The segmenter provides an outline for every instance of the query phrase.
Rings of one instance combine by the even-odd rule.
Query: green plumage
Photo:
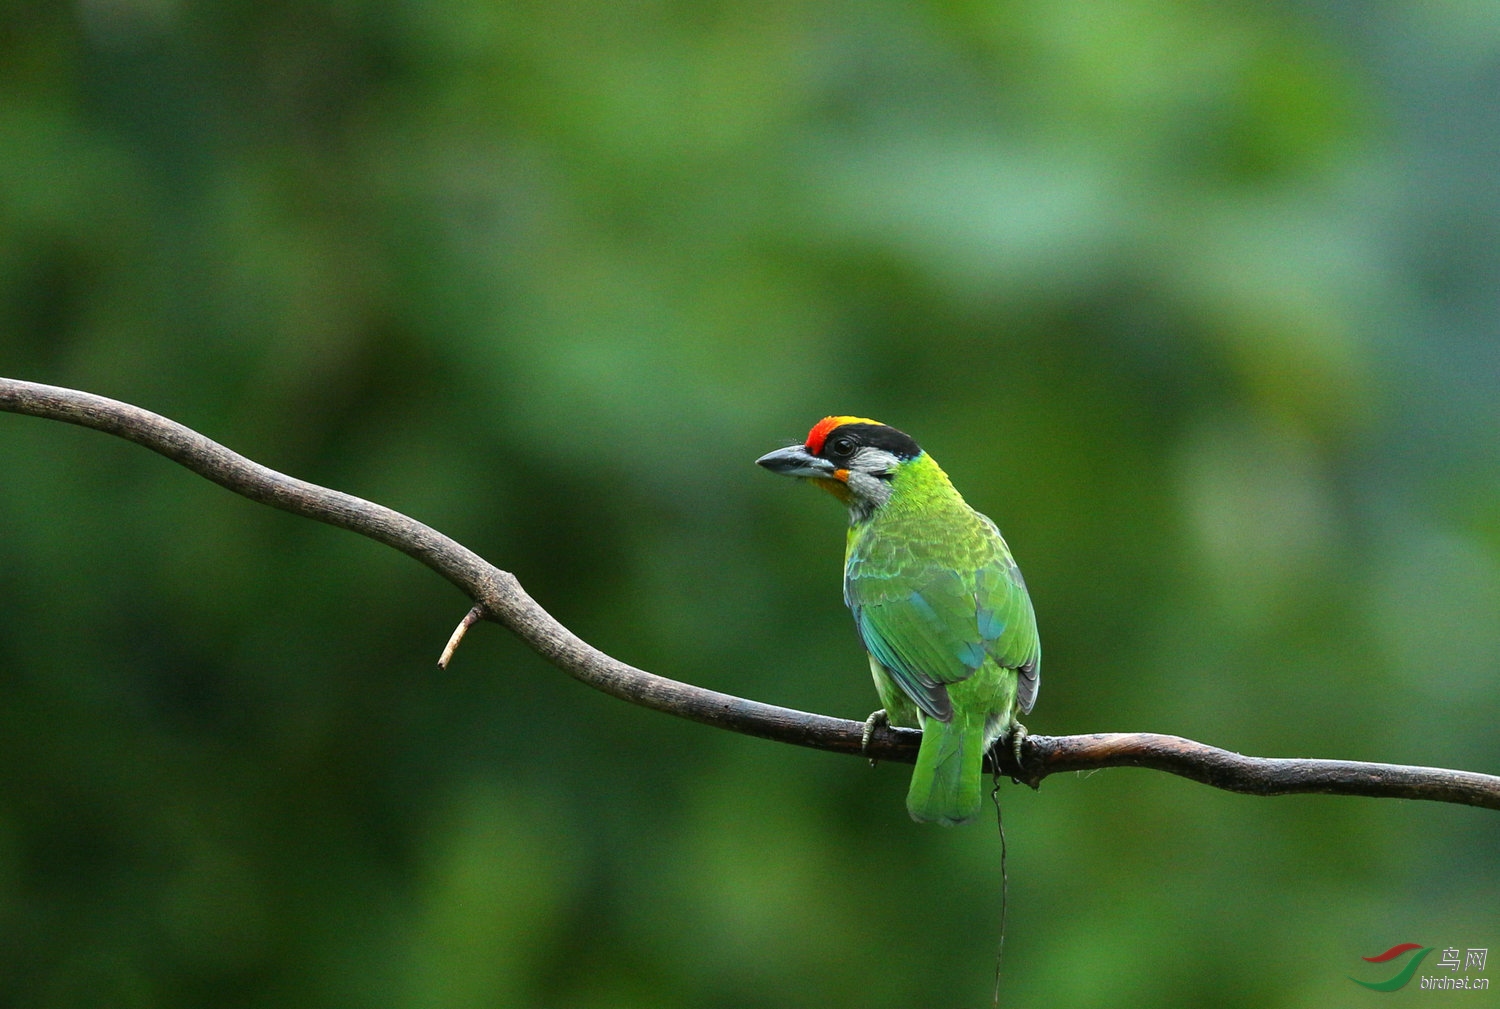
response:
[[[757,462],[775,473],[811,480],[843,501],[851,511],[845,562],[844,595],[866,649],[886,718],[893,724],[919,727],[924,731],[907,799],[908,811],[917,820],[956,824],[974,818],[981,804],[983,758],[992,743],[1016,729],[1016,711],[1030,712],[1039,684],[1040,645],[1032,605],[1019,570],[994,523],[968,506],[939,466],[905,433],[866,418],[830,415],[814,426],[805,442],[763,455]]]
[[[908,810],[914,819],[952,824],[974,818],[981,804],[983,755],[994,741],[1013,730],[1016,709],[1030,710],[1039,677],[1040,646],[1032,606],[1019,570],[994,523],[968,506],[938,465],[925,453],[902,463],[891,477],[889,498],[848,529],[844,594],[869,655],[877,689],[891,723],[920,726],[924,733],[908,796]]]

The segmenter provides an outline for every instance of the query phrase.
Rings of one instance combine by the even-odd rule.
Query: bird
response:
[[[970,507],[937,462],[905,432],[868,418],[829,415],[813,425],[804,441],[764,454],[755,462],[771,472],[810,481],[848,506],[849,518],[844,566],[844,600],[852,614],[882,705],[866,722],[864,745],[880,723],[920,728],[923,734],[907,797],[907,810],[915,821],[954,825],[974,819],[981,806],[983,756],[1001,737],[1009,737],[1018,759],[1026,732],[1017,715],[1031,713],[1040,683],[1040,643],[1033,605],[1020,570],[994,521]]]

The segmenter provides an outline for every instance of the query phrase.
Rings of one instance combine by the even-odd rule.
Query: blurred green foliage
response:
[[[1490,4],[1384,5],[1065,0],[323,3],[167,0],[16,0],[0,8],[0,373],[95,391],[166,413],[273,467],[403,509],[513,570],[544,605],[595,645],[650,670],[763,700],[862,718],[876,702],[839,590],[843,519],[834,503],[767,477],[750,463],[829,412],[871,415],[911,431],[1006,533],[1031,582],[1048,659],[1033,731],[1172,731],[1251,753],[1347,757],[1500,770],[1500,455],[1498,14]],[[0,1006],[960,1007],[988,1004],[1000,904],[996,832],[912,825],[902,807],[907,772],[736,737],[624,705],[575,685],[491,625],[476,630],[447,674],[432,662],[468,602],[410,560],[361,539],[244,502],[127,443],[61,425],[0,416]],[[1155,773],[1121,770],[1003,790],[1011,856],[1006,1005],[1365,1006],[1344,975],[1395,942],[1499,948],[1496,814],[1429,803],[1233,796]]]

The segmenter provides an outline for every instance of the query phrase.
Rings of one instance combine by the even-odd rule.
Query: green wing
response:
[[[846,569],[845,596],[865,646],[926,715],[946,721],[953,716],[946,686],[967,679],[989,659],[1019,673],[1018,703],[1029,712],[1039,680],[1039,644],[1032,607],[1021,575],[992,521],[966,508],[966,516],[946,528],[872,530],[852,544]]]
[[[1040,682],[1040,643],[1034,610],[1023,578],[995,524],[986,516],[976,513],[999,543],[1001,563],[993,563],[982,568],[976,574],[976,592],[981,635],[985,638],[987,651],[1001,667],[1017,670],[1018,675],[1017,704],[1023,713],[1029,713],[1034,705]]]

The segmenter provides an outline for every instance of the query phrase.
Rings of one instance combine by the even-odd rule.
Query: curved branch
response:
[[[668,679],[628,665],[590,646],[557,621],[529,596],[516,578],[434,529],[384,506],[281,474],[244,457],[178,423],[130,404],[68,389],[0,377],[0,410],[57,420],[103,431],[142,445],[249,499],[358,533],[407,553],[465,592],[485,618],[503,624],[551,664],[588,685],[626,701],[716,727],[821,750],[860,754],[863,723],[753,701]],[[1048,774],[1116,766],[1142,766],[1173,773],[1224,789],[1262,795],[1312,792],[1427,799],[1500,809],[1500,777],[1456,770],[1328,760],[1252,758],[1177,737],[1143,733],[1113,733],[1061,737],[1029,736],[1024,747],[1025,767],[1017,767],[1010,753],[1000,753],[997,770],[1036,785]],[[919,731],[883,726],[870,738],[869,756],[908,764],[915,760]]]

